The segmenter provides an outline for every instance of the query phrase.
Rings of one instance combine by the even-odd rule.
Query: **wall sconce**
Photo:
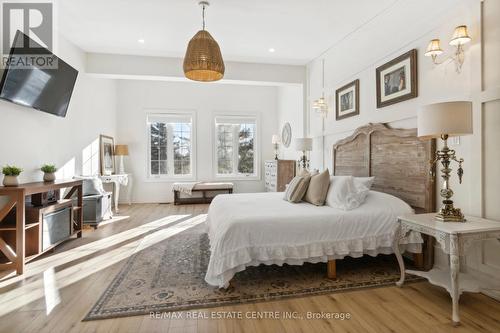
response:
[[[328,110],[328,106],[325,100],[324,95],[317,100],[314,101],[313,104],[312,108],[319,114],[320,114],[325,117],[326,117]]]
[[[325,77],[324,64],[325,62],[323,58],[322,61],[322,96],[318,99],[313,101],[312,109],[316,111],[316,112],[324,117],[326,117],[328,112],[328,106],[324,95],[325,85],[324,81],[325,83],[324,75]]]
[[[471,38],[468,34],[466,25],[462,25],[455,28],[454,33],[451,40],[450,39],[449,45],[455,46],[456,48],[454,55],[447,58],[443,61],[439,62],[437,61],[437,57],[444,52],[441,48],[439,39],[434,39],[430,41],[425,52],[425,56],[431,57],[434,64],[439,65],[444,63],[450,60],[454,62],[457,73],[460,73],[462,66],[464,62],[465,56],[463,45],[471,41]]]

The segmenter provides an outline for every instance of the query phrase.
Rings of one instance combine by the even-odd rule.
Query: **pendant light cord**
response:
[[[202,7],[202,14],[203,26],[203,30],[205,30],[205,4],[203,4]]]
[[[322,95],[324,99],[325,80],[325,60],[323,57],[322,62]]]

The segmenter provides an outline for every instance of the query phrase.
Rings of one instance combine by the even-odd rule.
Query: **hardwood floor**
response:
[[[432,332],[500,332],[500,303],[481,294],[463,294],[460,300],[462,326],[453,329],[450,322],[451,306],[450,298],[445,290],[425,282],[411,284],[401,288],[389,287],[278,301],[230,306],[181,313],[182,319],[158,319],[142,316],[86,322],[81,321],[132,253],[148,246],[153,246],[159,240],[146,236],[161,228],[167,228],[164,217],[181,218],[185,215],[205,214],[208,205],[193,205],[179,206],[155,204],[138,204],[130,206],[122,206],[118,221],[103,226],[97,230],[85,230],[83,239],[77,239],[64,243],[53,252],[27,265],[26,274],[21,277],[12,274],[0,278],[0,332],[198,332]],[[273,311],[295,313],[307,316],[307,312],[324,313],[342,312],[350,314],[351,318],[344,320],[319,318],[308,319],[207,319],[200,317],[204,314],[210,316],[221,311],[240,312],[246,317],[256,312],[269,314]]]

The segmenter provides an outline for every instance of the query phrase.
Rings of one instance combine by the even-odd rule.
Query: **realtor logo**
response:
[[[37,43],[52,51],[53,49],[53,2],[36,2],[2,1],[2,48],[3,54],[8,54],[13,44],[16,33],[19,30],[28,36]],[[37,48],[39,45],[16,45],[16,47],[32,47]],[[20,38],[17,43],[24,43],[24,39]]]

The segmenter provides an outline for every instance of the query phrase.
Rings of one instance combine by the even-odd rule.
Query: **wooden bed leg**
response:
[[[413,253],[413,259],[415,267],[419,270],[424,270],[424,257],[423,253]]]
[[[336,279],[336,260],[328,260],[327,265],[327,277],[330,279]]]

